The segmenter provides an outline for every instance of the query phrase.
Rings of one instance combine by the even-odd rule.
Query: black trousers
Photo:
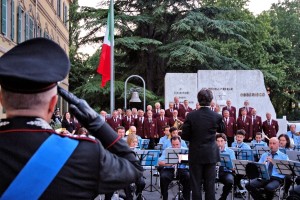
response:
[[[221,199],[227,200],[226,199],[232,188],[234,181],[234,177],[232,173],[233,172],[228,172],[221,170],[219,172],[219,182],[220,182],[224,185],[223,187],[223,191],[221,195],[221,196],[220,200]]]
[[[205,200],[215,200],[215,187],[216,169],[216,165],[215,163],[205,164],[193,163],[189,163],[190,175],[191,179],[192,199],[201,200],[202,200],[202,179],[203,181],[205,193]]]
[[[135,194],[138,195],[138,194],[142,194],[142,192],[144,189],[146,184],[144,178],[145,177],[142,177],[135,182],[136,188]],[[131,185],[128,185],[125,189],[124,187],[124,191],[126,196],[126,200],[133,200],[133,196],[132,191],[133,193]]]
[[[135,195],[136,193],[136,195],[141,194],[144,189],[146,184],[144,178],[145,177],[143,177],[139,178],[135,183],[136,187]],[[131,185],[128,185],[128,186],[124,188],[124,190],[125,196],[126,194],[125,200],[133,200],[132,190]],[[112,197],[114,193],[114,192],[110,193],[105,194],[105,200],[110,200]]]
[[[271,179],[269,180],[254,179],[250,181],[250,182],[246,184],[246,188],[250,193],[254,200],[259,200],[264,199],[263,194],[264,191],[265,196],[266,194],[266,199],[273,199],[273,198],[275,191],[280,185],[283,181],[283,178],[282,180],[278,178],[275,179],[271,177]],[[260,188],[264,188],[263,192],[260,190]]]
[[[168,187],[172,180],[174,180],[174,168],[163,168],[159,170],[160,174],[160,181],[161,193],[163,197],[163,200],[168,200]],[[179,181],[183,187],[183,196],[185,200],[189,200],[190,198],[190,179],[189,170],[187,169],[178,169],[176,178],[180,180]]]

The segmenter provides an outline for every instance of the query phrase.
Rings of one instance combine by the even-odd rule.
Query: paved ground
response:
[[[152,188],[151,185],[151,180],[150,169],[149,171],[148,169],[144,171],[144,175],[146,183],[146,187],[144,191],[143,190],[143,195],[145,200],[159,200],[161,199],[160,194],[159,181],[159,177],[157,178],[154,176],[152,176]],[[174,185],[169,190],[169,200],[174,200],[174,198],[178,192],[178,186],[177,186],[174,181]],[[217,184],[216,193],[216,200],[218,200],[222,191],[222,184]],[[244,198],[237,198],[235,197],[232,199],[237,200],[248,199],[248,195],[246,189],[244,192]],[[98,195],[100,196],[94,200],[104,200],[104,195]],[[227,200],[231,200],[232,198],[232,194],[230,193],[227,198]],[[112,200],[124,200],[121,198],[115,198],[117,199],[112,198]],[[243,179],[242,182],[241,182],[243,186],[245,185],[245,181]],[[120,195],[124,194],[122,190],[119,191]],[[202,199],[205,200],[204,195]],[[280,199],[277,197],[273,199]],[[134,200],[135,200],[136,197],[134,197]]]
[[[145,199],[146,200],[159,200],[161,199],[160,194],[159,181],[159,177],[157,178],[154,176],[152,176],[152,186],[151,188],[150,181],[151,183],[150,174],[150,170],[146,170],[144,173],[146,183],[146,187],[144,191],[143,190],[143,195]],[[173,186],[169,191],[169,200],[173,200],[174,198],[178,192],[178,187],[175,183],[171,186]],[[219,188],[216,189],[216,199],[220,199],[219,198],[222,191],[222,184],[219,184]],[[103,195],[102,195],[98,197],[97,200],[103,200],[104,199]],[[231,200],[231,194],[229,194],[227,199],[230,200]],[[122,189],[118,192],[122,195],[123,193]],[[235,198],[233,199],[239,200],[243,199],[241,198]],[[203,199],[205,199],[204,196]]]

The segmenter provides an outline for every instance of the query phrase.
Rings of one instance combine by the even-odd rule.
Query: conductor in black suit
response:
[[[190,175],[192,194],[192,199],[202,200],[202,180],[204,181],[205,199],[208,200],[215,200],[215,191],[216,163],[220,161],[219,149],[218,148],[215,141],[216,132],[220,133],[224,133],[224,125],[221,115],[209,109],[210,103],[212,101],[213,97],[212,91],[208,89],[201,89],[197,95],[198,101],[201,106],[200,110],[194,110],[188,114],[182,128],[182,139],[189,141],[189,163]]]

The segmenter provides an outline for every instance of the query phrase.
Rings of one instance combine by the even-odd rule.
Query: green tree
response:
[[[164,75],[169,72],[195,72],[201,69],[258,69],[263,72],[266,84],[271,90],[270,97],[279,116],[287,113],[291,116],[296,113],[292,105],[298,104],[299,86],[299,4],[295,1],[286,1],[281,4],[274,4],[271,10],[255,16],[245,7],[249,0],[206,0],[198,1],[190,0],[186,1],[174,0],[159,1],[155,0],[142,0],[138,1],[115,1],[115,51],[116,101],[117,107],[122,107],[124,94],[124,81],[129,75],[136,74],[141,76],[146,80],[148,101],[163,101],[157,96],[162,96],[164,91]],[[100,76],[95,74],[100,52],[98,50],[91,58],[77,53],[78,47],[82,45],[102,41],[103,37],[97,35],[106,25],[107,10],[84,7],[79,9],[79,7],[72,9],[75,18],[71,20],[74,28],[71,34],[74,54],[72,64],[72,72],[69,76],[73,86],[72,90],[81,95],[99,109],[109,106],[109,87],[99,89]],[[78,32],[82,28],[88,32],[84,37],[80,38]],[[134,80],[131,86],[140,85],[139,80]],[[78,20],[83,20],[83,25],[79,27]]]

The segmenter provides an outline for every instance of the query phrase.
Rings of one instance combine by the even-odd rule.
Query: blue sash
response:
[[[53,133],[39,148],[26,164],[16,177],[3,194],[0,200],[28,199],[33,200],[39,198],[47,188],[76,148],[79,142],[76,140],[71,139],[67,137],[61,137]]]

